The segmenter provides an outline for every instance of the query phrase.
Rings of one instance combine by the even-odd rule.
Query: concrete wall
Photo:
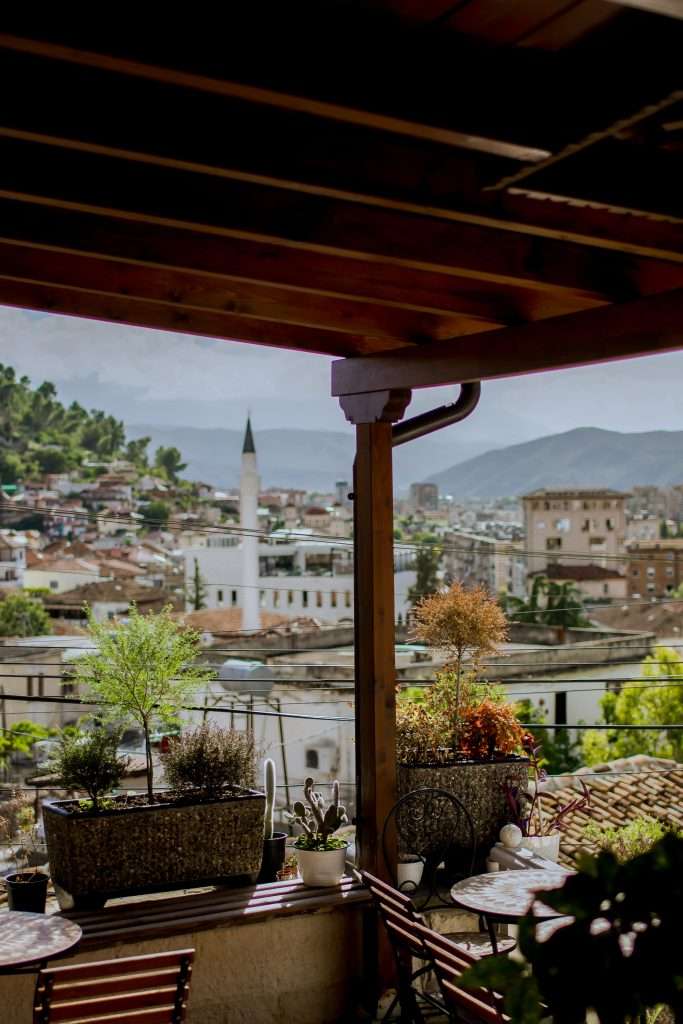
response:
[[[351,1008],[356,995],[361,966],[361,910],[348,909],[280,917],[253,924],[219,928],[163,939],[120,945],[83,954],[63,963],[84,962],[192,947],[196,950],[187,1024],[332,1024],[353,1019]],[[0,977],[1,1024],[31,1024],[35,975]]]

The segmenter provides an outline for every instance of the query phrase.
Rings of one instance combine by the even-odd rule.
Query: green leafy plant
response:
[[[5,765],[13,753],[30,754],[34,744],[55,734],[57,730],[48,728],[29,720],[21,720],[12,724],[7,731],[0,733],[0,764]]]
[[[59,775],[62,784],[69,789],[84,790],[90,798],[88,803],[82,802],[82,808],[97,813],[104,808],[103,797],[118,787],[128,765],[128,758],[117,755],[121,737],[121,729],[110,731],[101,727],[88,732],[80,731],[60,735],[57,749],[48,763],[48,769]]]
[[[42,603],[29,597],[22,592],[7,595],[0,603],[0,636],[6,636],[25,637],[51,634],[52,630],[51,621]]]
[[[332,834],[348,821],[346,810],[339,802],[339,783],[335,780],[332,785],[332,800],[326,808],[323,796],[314,790],[314,780],[310,777],[305,780],[304,795],[306,803],[297,800],[294,804],[294,813],[286,815],[291,823],[301,827],[304,831],[296,840],[295,846],[304,850],[325,851],[346,847],[346,841]]]
[[[503,995],[505,1010],[516,1024],[536,1024],[550,1016],[558,1024],[583,1024],[592,1011],[602,1024],[624,1024],[654,1018],[662,1005],[670,1007],[676,1021],[683,1019],[683,978],[680,961],[680,919],[683,908],[683,839],[668,832],[646,852],[621,863],[613,853],[604,850],[597,857],[583,856],[578,874],[568,877],[560,888],[543,893],[543,902],[570,921],[541,942],[536,936],[537,919],[527,915],[519,925],[519,949],[525,961],[496,956],[479,962],[464,975],[462,983],[494,989]]]
[[[179,794],[197,793],[204,799],[218,799],[228,791],[253,787],[255,776],[255,753],[253,737],[249,733],[223,729],[205,722],[198,728],[184,732],[170,742],[167,750],[161,756],[167,782]]]
[[[586,840],[600,850],[606,850],[612,853],[621,864],[647,852],[669,832],[681,836],[681,831],[661,821],[644,816],[636,818],[619,828],[601,826],[596,822],[590,822],[584,829],[583,835]]]
[[[183,704],[190,700],[198,687],[213,678],[214,672],[192,665],[200,653],[199,634],[178,627],[171,617],[169,607],[157,614],[143,615],[133,606],[126,624],[98,623],[88,609],[89,634],[97,649],[80,658],[75,668],[75,681],[83,687],[87,698],[103,703],[108,718],[120,725],[137,724],[143,729],[145,741],[148,793],[149,802],[153,802],[153,766],[151,746],[151,732],[156,723],[168,725],[173,722]]]

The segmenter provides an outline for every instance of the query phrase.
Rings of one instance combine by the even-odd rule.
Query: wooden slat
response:
[[[636,293],[634,284],[640,271],[638,261],[609,250],[593,254],[580,245],[559,242],[550,238],[529,238],[477,224],[458,224],[457,229],[436,219],[311,196],[292,196],[280,189],[258,187],[248,183],[211,179],[198,180],[195,175],[83,154],[71,154],[5,139],[0,141],[0,197],[76,211],[99,213],[135,222],[191,229],[201,233],[278,244],[293,250],[360,258],[527,288],[578,295],[591,299],[625,298]]]
[[[444,337],[490,329],[497,326],[496,322],[454,316],[442,317],[420,312],[325,296],[248,281],[226,281],[191,271],[150,267],[60,251],[36,249],[24,244],[18,245],[0,241],[0,274],[30,283],[73,287],[102,295],[127,296],[166,303],[187,311],[225,313],[232,316],[270,320],[306,327],[329,329],[356,335],[365,334],[373,338],[372,348],[381,348],[381,339],[387,339],[387,349],[403,343],[419,343]]]
[[[139,970],[144,972],[155,968],[178,967],[182,959],[188,959],[191,963],[194,958],[194,949],[189,948],[158,953],[143,954],[139,956],[89,962],[85,964],[69,965],[48,968],[41,973],[45,977],[54,978],[57,982],[61,979],[79,980],[119,975],[123,972]]]
[[[619,6],[633,8],[644,12],[662,15],[676,19],[683,19],[683,7],[678,0],[608,0],[608,2],[615,4]]]
[[[525,161],[544,158],[547,152],[535,147],[417,121],[376,111],[366,110],[246,83],[213,78],[208,76],[62,45],[46,41],[0,33],[0,47],[7,49],[125,75],[270,106],[281,110],[302,112],[331,120],[463,148]]]
[[[224,892],[219,890],[197,897],[191,895],[131,904],[108,907],[101,911],[85,912],[68,912],[65,916],[79,923],[83,930],[82,948],[101,948],[115,942],[131,942],[153,937],[189,934],[210,928],[246,924],[272,917],[328,910],[367,903],[370,897],[364,887],[349,878],[337,889],[313,889],[305,887],[298,881]]]
[[[109,296],[57,285],[37,284],[0,276],[0,304],[69,315],[206,337],[213,337],[324,354],[348,355],[356,351],[373,351],[364,338],[337,332],[204,311],[197,311],[128,296]]]
[[[28,243],[31,247],[101,256],[144,267],[187,269],[227,281],[263,282],[301,292],[432,313],[436,315],[505,323],[541,318],[600,304],[586,297],[472,279],[350,257],[300,251],[282,245],[214,235],[157,224],[143,224],[104,215],[0,199],[0,239]]]
[[[168,1018],[173,1007],[176,993],[176,985],[157,987],[143,991],[135,991],[119,994],[111,994],[98,998],[91,998],[86,1001],[67,999],[58,994],[52,997],[50,1009],[50,1024],[62,1022],[75,1022],[87,1017],[97,1018],[106,1014],[117,1015],[124,1020],[126,1012],[151,1008],[164,1008]],[[186,995],[189,990],[185,988]]]
[[[424,347],[335,362],[332,366],[332,394],[339,395],[380,391],[387,388],[424,387],[511,376],[614,360],[683,348],[683,289],[531,324]]]

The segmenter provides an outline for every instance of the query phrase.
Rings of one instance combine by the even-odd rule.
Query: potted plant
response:
[[[507,624],[502,610],[483,588],[467,589],[456,583],[447,591],[431,595],[420,602],[415,611],[415,638],[447,654],[443,670],[436,673],[436,681],[420,695],[411,690],[397,701],[397,748],[399,797],[422,787],[444,789],[460,799],[472,818],[477,846],[482,855],[497,839],[501,826],[510,820],[503,787],[508,778],[522,785],[527,775],[527,761],[521,747],[523,731],[503,689],[479,680],[483,658],[496,652],[507,636]],[[415,845],[399,852],[407,853],[426,847],[425,837],[439,827],[436,821],[423,821],[398,830],[409,833]],[[425,836],[417,834],[422,827]]]
[[[133,721],[142,727],[145,737],[148,785],[146,794],[112,796],[102,801],[103,788],[115,789],[121,777],[114,772],[115,743],[93,747],[95,732],[60,745],[55,766],[66,786],[87,791],[91,799],[45,802],[44,820],[53,880],[62,889],[65,906],[73,900],[77,906],[98,906],[114,895],[217,882],[236,876],[254,881],[261,866],[264,795],[253,789],[255,762],[252,740],[244,734],[204,725],[171,741],[162,758],[170,791],[154,792],[151,735],[158,723],[169,723],[196,689],[211,674],[192,665],[199,652],[199,637],[178,627],[167,610],[157,615],[142,616],[134,608],[126,625],[99,624],[90,619],[90,631],[97,649],[80,660],[75,675],[87,691],[87,699],[104,704],[104,722],[114,721],[116,730]],[[68,759],[75,754],[81,768],[76,773]]]
[[[527,733],[523,740],[523,746],[529,758],[528,778],[525,785],[514,784],[508,781],[505,785],[504,790],[513,823],[519,827],[522,833],[521,846],[546,859],[557,862],[559,857],[562,828],[566,820],[571,814],[584,809],[590,805],[590,792],[581,779],[582,794],[557,809],[550,815],[544,814],[541,786],[546,777],[542,756],[542,748],[535,745],[534,737]]]
[[[339,782],[332,782],[332,801],[326,808],[323,796],[314,790],[314,780],[310,777],[305,780],[304,793],[306,804],[300,801],[294,803],[294,813],[289,815],[290,822],[304,829],[295,842],[298,863],[304,884],[311,886],[334,886],[339,884],[344,874],[347,842],[333,834],[339,828],[348,821],[345,808],[339,803]]]
[[[14,794],[1,806],[0,827],[0,840],[14,850],[15,871],[8,873],[4,879],[7,892],[9,910],[44,914],[49,876],[30,864],[30,851],[37,853],[38,837],[34,811],[28,800],[20,794]]]
[[[266,759],[264,764],[265,804],[264,830],[262,863],[258,881],[262,883],[275,881],[284,864],[287,833],[274,831],[274,808],[276,784],[276,773],[275,764],[272,759]]]

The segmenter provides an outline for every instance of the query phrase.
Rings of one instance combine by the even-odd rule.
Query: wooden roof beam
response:
[[[610,2],[621,7],[629,7],[643,12],[662,15],[677,19],[683,19],[683,7],[679,0],[607,0]]]
[[[332,363],[332,396],[388,390],[429,387],[506,377],[623,359],[683,348],[683,288],[662,294],[503,330],[412,349],[338,361]]]
[[[639,274],[649,262],[611,251],[596,250],[550,238],[536,238],[473,223],[451,224],[438,219],[313,196],[293,196],[283,191],[242,182],[202,178],[186,172],[132,164],[124,160],[73,152],[5,139],[0,141],[0,196],[52,208],[98,213],[119,219],[191,229],[202,233],[284,245],[291,249],[380,262],[511,286],[576,296],[591,301],[622,300],[639,294]]]

